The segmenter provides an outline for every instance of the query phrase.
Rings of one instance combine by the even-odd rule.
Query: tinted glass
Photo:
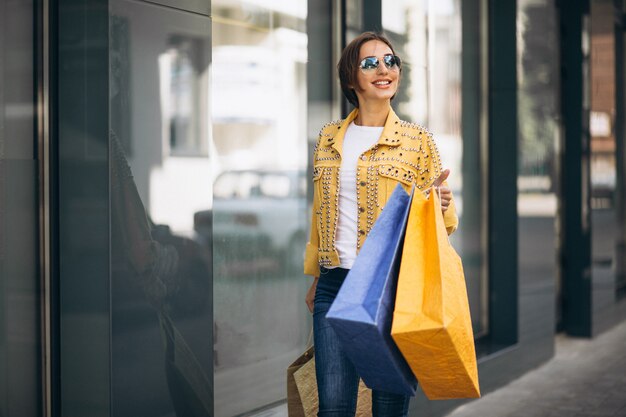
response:
[[[214,173],[210,158],[209,133],[209,111],[210,19],[201,15],[141,1],[111,0],[109,4],[110,196],[111,224],[111,278],[112,416],[212,416],[212,283],[210,236],[211,183]]]
[[[34,11],[32,2],[0,0],[0,415],[32,417],[42,415],[41,357],[40,298],[38,239],[37,165],[35,144],[34,81],[34,44],[33,33]]]

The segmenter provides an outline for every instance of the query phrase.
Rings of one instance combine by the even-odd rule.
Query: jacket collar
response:
[[[401,142],[400,124],[400,120],[392,108],[391,107],[382,132],[376,145],[384,145],[392,147],[399,146]],[[345,133],[350,123],[355,119],[358,114],[358,110],[356,107],[339,125],[335,125],[335,128],[326,136],[322,142],[324,146],[333,147],[341,156],[345,134]]]

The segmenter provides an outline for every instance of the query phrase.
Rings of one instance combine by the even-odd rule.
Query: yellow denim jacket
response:
[[[356,171],[358,216],[357,221],[357,254],[381,211],[397,184],[401,184],[408,193],[414,184],[419,190],[427,190],[442,171],[441,160],[431,133],[419,125],[400,120],[391,108],[380,137],[376,144],[363,153],[359,158]],[[341,163],[342,144],[347,127],[357,117],[358,109],[354,109],[344,120],[329,123],[322,128],[314,152],[313,186],[314,192],[310,239],[306,246],[304,265],[304,273],[308,275],[319,276],[319,266],[331,267],[340,265],[338,252],[335,247],[335,240],[338,218],[339,174]],[[448,209],[444,214],[444,222],[449,234],[456,230],[458,221],[453,199]]]

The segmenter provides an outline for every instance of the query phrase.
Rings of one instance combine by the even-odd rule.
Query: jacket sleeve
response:
[[[318,257],[319,237],[317,225],[316,209],[319,205],[314,192],[314,199],[311,211],[310,234],[309,240],[306,245],[304,261],[304,274],[318,277],[320,272]],[[319,144],[319,138],[314,150],[313,162],[315,161]]]
[[[319,240],[316,217],[315,210],[315,201],[312,208],[311,223],[311,227],[310,238],[306,245],[304,264],[304,274],[316,277],[319,276],[320,270],[318,260],[318,252]]]

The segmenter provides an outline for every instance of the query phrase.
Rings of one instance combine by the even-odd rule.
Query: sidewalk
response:
[[[446,417],[598,417],[603,416],[626,417],[626,321],[592,340],[571,338],[560,335],[556,337],[556,350],[554,358],[542,366],[527,373],[503,387],[487,394],[481,398],[461,406]]]

